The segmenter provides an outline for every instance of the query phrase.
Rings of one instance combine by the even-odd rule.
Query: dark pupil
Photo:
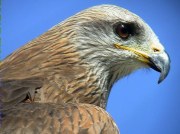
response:
[[[118,35],[122,38],[124,38],[124,39],[129,37],[130,33],[130,32],[127,26],[123,24],[119,24],[121,25],[118,25],[117,30],[118,31],[116,31]]]

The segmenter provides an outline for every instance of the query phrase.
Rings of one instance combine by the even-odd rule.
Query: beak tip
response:
[[[166,78],[169,72],[170,68],[170,60],[169,56],[165,51],[164,53],[156,54],[151,55],[150,61],[151,61],[150,67],[157,71],[161,73],[159,78],[158,83],[159,84]]]
[[[166,77],[167,75],[167,72],[165,76],[165,74],[161,72],[158,82],[159,85]]]
[[[159,77],[158,84],[159,84],[164,80],[160,78]]]
[[[164,81],[164,80],[167,76],[169,73],[169,71],[170,67],[166,68],[162,73],[161,71],[160,77],[158,81],[158,85],[159,84],[163,81]]]

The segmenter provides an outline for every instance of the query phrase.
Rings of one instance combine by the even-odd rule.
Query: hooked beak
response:
[[[124,46],[117,44],[115,44],[115,47],[119,49],[122,49],[130,51],[136,54],[137,56],[138,54],[138,60],[139,60],[145,63],[153,69],[161,73],[158,81],[158,84],[162,82],[167,76],[169,72],[170,68],[170,60],[169,56],[166,51],[150,54],[152,55],[149,55],[142,51],[134,49],[135,48],[129,48],[131,47]]]
[[[170,68],[170,59],[168,54],[164,51],[164,52],[159,53],[155,53],[151,55],[150,54],[149,61],[150,61],[148,65],[153,69],[159,72],[161,72],[159,80],[158,79],[158,84],[162,82],[167,76],[169,72]]]

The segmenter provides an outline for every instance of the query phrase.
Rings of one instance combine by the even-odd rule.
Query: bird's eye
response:
[[[131,34],[132,30],[131,32],[131,27],[127,24],[118,24],[115,29],[116,34],[123,39],[127,39]]]

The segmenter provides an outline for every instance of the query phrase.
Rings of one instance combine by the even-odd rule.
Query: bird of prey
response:
[[[0,133],[48,133],[75,133],[93,133],[98,134],[103,133],[107,134],[112,133],[114,134],[119,133],[117,126],[105,110],[108,98],[112,85],[118,80],[138,69],[150,67],[161,73],[158,83],[165,79],[170,69],[170,59],[164,48],[151,28],[139,17],[126,9],[112,5],[100,5],[85,10],[69,18],[53,27],[40,36],[26,44],[6,58],[0,64],[0,79],[1,83],[0,88],[1,118],[1,126]]]

